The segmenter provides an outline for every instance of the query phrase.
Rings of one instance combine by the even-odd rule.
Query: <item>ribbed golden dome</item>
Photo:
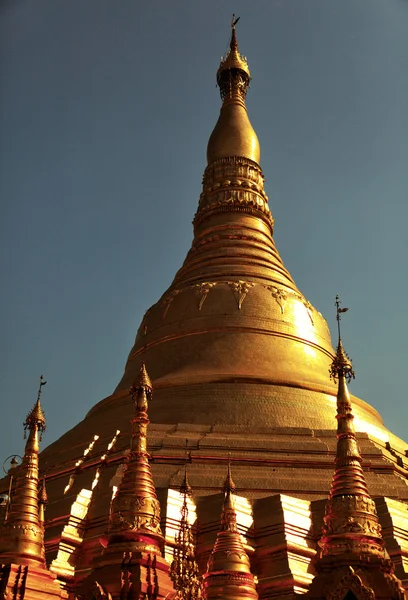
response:
[[[208,165],[220,158],[235,156],[244,157],[259,163],[260,159],[260,145],[256,134],[249,120],[245,104],[245,98],[250,80],[250,73],[246,59],[239,52],[236,36],[235,27],[233,27],[229,51],[221,61],[217,74],[217,81],[223,103],[218,121],[210,137],[207,149],[207,159]]]

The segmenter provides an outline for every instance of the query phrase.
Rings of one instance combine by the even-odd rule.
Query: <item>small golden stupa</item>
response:
[[[216,74],[222,101],[220,115],[209,140],[203,186],[194,220],[194,239],[183,264],[163,296],[146,311],[127,361],[123,377],[114,392],[94,406],[80,423],[41,453],[41,469],[45,473],[48,496],[45,543],[47,562],[74,599],[82,588],[90,597],[119,598],[117,589],[105,578],[102,585],[95,573],[110,572],[117,583],[133,560],[129,553],[138,553],[150,578],[143,597],[171,597],[168,575],[179,532],[183,502],[179,492],[183,478],[187,440],[189,481],[192,489],[188,510],[196,546],[194,556],[204,580],[203,595],[217,597],[217,578],[225,582],[236,561],[221,561],[221,540],[234,542],[247,591],[237,595],[234,583],[225,597],[290,599],[307,592],[315,578],[326,569],[321,553],[330,557],[330,568],[340,565],[333,527],[339,498],[364,497],[366,519],[372,529],[370,541],[397,582],[395,590],[408,589],[408,445],[388,431],[377,411],[361,399],[349,395],[341,382],[329,378],[335,364],[346,365],[341,344],[335,353],[326,321],[302,294],[283,263],[274,243],[274,221],[264,186],[258,138],[250,122],[245,102],[250,80],[248,63],[239,51],[234,18],[229,49]],[[232,506],[231,491],[220,494],[229,453],[237,488]],[[353,561],[343,564],[351,581],[358,570],[353,549]],[[136,410],[128,391],[137,382]],[[149,402],[149,430],[142,414]],[[142,482],[148,497],[133,490]],[[353,406],[353,431],[350,424],[348,405]],[[223,529],[219,533],[219,516],[223,510]],[[123,580],[123,593],[130,591],[129,582]],[[119,559],[121,548],[124,553],[126,570]],[[335,434],[336,407],[338,418],[338,441]],[[129,454],[128,441],[132,430],[133,445]],[[340,463],[346,446],[347,464]],[[336,474],[331,486],[335,458]]]

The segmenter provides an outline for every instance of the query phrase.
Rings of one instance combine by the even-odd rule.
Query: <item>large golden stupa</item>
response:
[[[264,187],[258,138],[249,120],[245,102],[251,76],[246,59],[240,54],[233,26],[230,48],[216,74],[222,100],[221,112],[208,143],[203,186],[194,220],[194,240],[185,260],[169,288],[144,315],[121,380],[114,393],[95,405],[80,423],[41,453],[41,468],[46,476],[49,501],[47,511],[46,550],[51,569],[72,590],[88,577],[101,548],[99,539],[106,534],[111,500],[123,477],[123,456],[128,452],[133,403],[129,391],[144,363],[151,377],[154,394],[149,406],[148,442],[153,479],[161,506],[161,526],[167,543],[165,555],[169,558],[181,507],[178,489],[183,480],[185,460],[193,495],[190,500],[190,514],[196,519],[198,564],[202,572],[216,537],[223,500],[220,492],[229,460],[232,466],[236,488],[237,523],[258,584],[259,597],[290,598],[307,590],[314,576],[313,558],[317,550],[336,452],[336,384],[328,375],[335,355],[326,321],[301,293],[283,263],[273,240],[274,222]],[[351,396],[363,469],[383,530],[384,540],[400,581],[408,588],[408,445],[386,429],[378,412],[363,400]]]

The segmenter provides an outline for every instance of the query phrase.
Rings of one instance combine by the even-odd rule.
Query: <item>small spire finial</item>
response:
[[[231,470],[231,454],[229,451],[228,456],[228,466],[227,475],[224,483],[223,490],[226,495],[235,493],[236,489],[236,486],[233,480]]]
[[[336,314],[336,318],[338,326],[338,339],[340,343],[341,337],[341,329],[340,324],[341,318],[341,314],[346,312],[350,309],[345,307],[343,309],[341,306],[341,302],[338,295],[337,294],[335,298]]]
[[[233,12],[231,23],[231,27],[234,31],[236,25],[240,19],[240,17],[238,17],[236,18],[234,13]]]
[[[192,490],[188,480],[187,471],[187,464],[189,460],[188,443],[188,439],[186,439],[185,455],[184,474],[183,480],[181,485],[179,491],[184,497],[184,502],[186,502],[186,498],[192,496]]]
[[[45,381],[43,375],[40,376],[40,380],[39,387],[37,397],[37,401],[40,401],[42,393],[42,387],[46,385],[47,383],[47,381]]]
[[[340,323],[341,319],[341,314],[347,312],[350,308],[343,307],[342,309],[340,300],[337,294],[335,298],[336,313],[336,317],[338,328],[338,340],[337,351],[329,370],[332,379],[336,380],[343,376],[344,376],[348,383],[350,380],[355,378],[355,374],[352,365],[351,361],[344,349],[342,343]]]
[[[32,430],[35,426],[40,435],[39,438],[41,442],[42,437],[42,433],[46,430],[46,422],[44,413],[42,409],[40,399],[41,401],[42,390],[43,386],[47,383],[44,378],[41,374],[40,379],[36,402],[33,408],[27,416],[26,420],[24,424],[24,439],[26,436],[26,430]]]

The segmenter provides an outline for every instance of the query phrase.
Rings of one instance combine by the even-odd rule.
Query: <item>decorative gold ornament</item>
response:
[[[331,377],[338,381],[337,407],[337,444],[334,474],[329,497],[326,506],[322,536],[319,542],[321,552],[315,565],[317,574],[312,583],[307,596],[311,599],[343,600],[349,591],[357,598],[372,600],[376,597],[377,586],[381,586],[381,597],[391,600],[403,600],[404,594],[402,587],[394,574],[394,568],[385,547],[375,505],[369,494],[362,466],[362,460],[358,446],[354,427],[351,401],[346,382],[355,376],[351,362],[343,348],[340,327],[340,315],[348,310],[340,307],[340,300],[336,295],[336,302],[338,330],[338,348],[330,369]],[[370,585],[366,586],[366,582],[377,582]]]
[[[204,282],[202,283],[196,284],[195,283],[194,288],[198,297],[198,309],[201,310],[204,303],[210,291],[216,284],[215,282]]]
[[[160,526],[160,507],[152,477],[147,450],[148,405],[152,397],[152,384],[144,363],[142,363],[138,378],[131,387],[130,392],[134,403],[135,415],[132,421],[132,431],[131,450],[127,457],[127,467],[122,480],[112,501],[108,535],[101,537],[101,543],[106,546],[125,541],[130,541],[138,542],[138,549],[143,542],[146,547],[156,546],[157,553],[164,543],[164,539]]]
[[[251,572],[249,559],[244,547],[238,530],[236,513],[234,508],[233,493],[236,489],[232,478],[229,460],[227,476],[223,487],[225,495],[221,520],[221,527],[207,565],[207,570],[204,576],[204,597],[208,600],[219,598],[234,600],[238,597],[247,599],[256,600],[258,596],[254,577]]]
[[[239,280],[240,281],[232,281],[227,282],[233,292],[236,299],[239,310],[241,309],[243,302],[247,295],[249,291],[255,284],[252,282],[247,282]]]
[[[279,288],[275,286],[268,286],[267,289],[272,292],[271,293],[273,298],[275,299],[281,310],[281,313],[284,314],[284,310],[287,298],[288,295],[286,291],[281,288]]]
[[[176,593],[175,597],[181,600],[195,600],[201,597],[201,588],[202,584],[195,556],[195,542],[193,533],[189,522],[188,499],[191,495],[191,488],[188,482],[187,475],[186,468],[183,482],[180,488],[180,492],[183,496],[183,501],[181,511],[180,525],[175,537],[175,545],[173,555],[173,559],[170,569],[170,577],[173,582]]]
[[[258,164],[250,159],[240,156],[221,157],[209,164],[204,173],[203,182],[203,191],[200,196],[198,209],[194,219],[195,229],[199,226],[203,220],[216,213],[233,211],[258,216],[264,220],[269,227],[273,230],[273,221],[268,204],[268,198],[264,190],[264,177]]]
[[[41,406],[42,389],[46,382],[41,374],[36,403],[27,416],[24,426],[24,437],[28,431],[28,438],[26,443],[24,457],[20,466],[7,516],[7,520],[0,528],[0,560],[4,563],[9,562],[45,565],[44,538],[44,514],[39,505],[39,473],[38,456],[40,448],[39,444],[42,434],[46,428],[45,416]]]

